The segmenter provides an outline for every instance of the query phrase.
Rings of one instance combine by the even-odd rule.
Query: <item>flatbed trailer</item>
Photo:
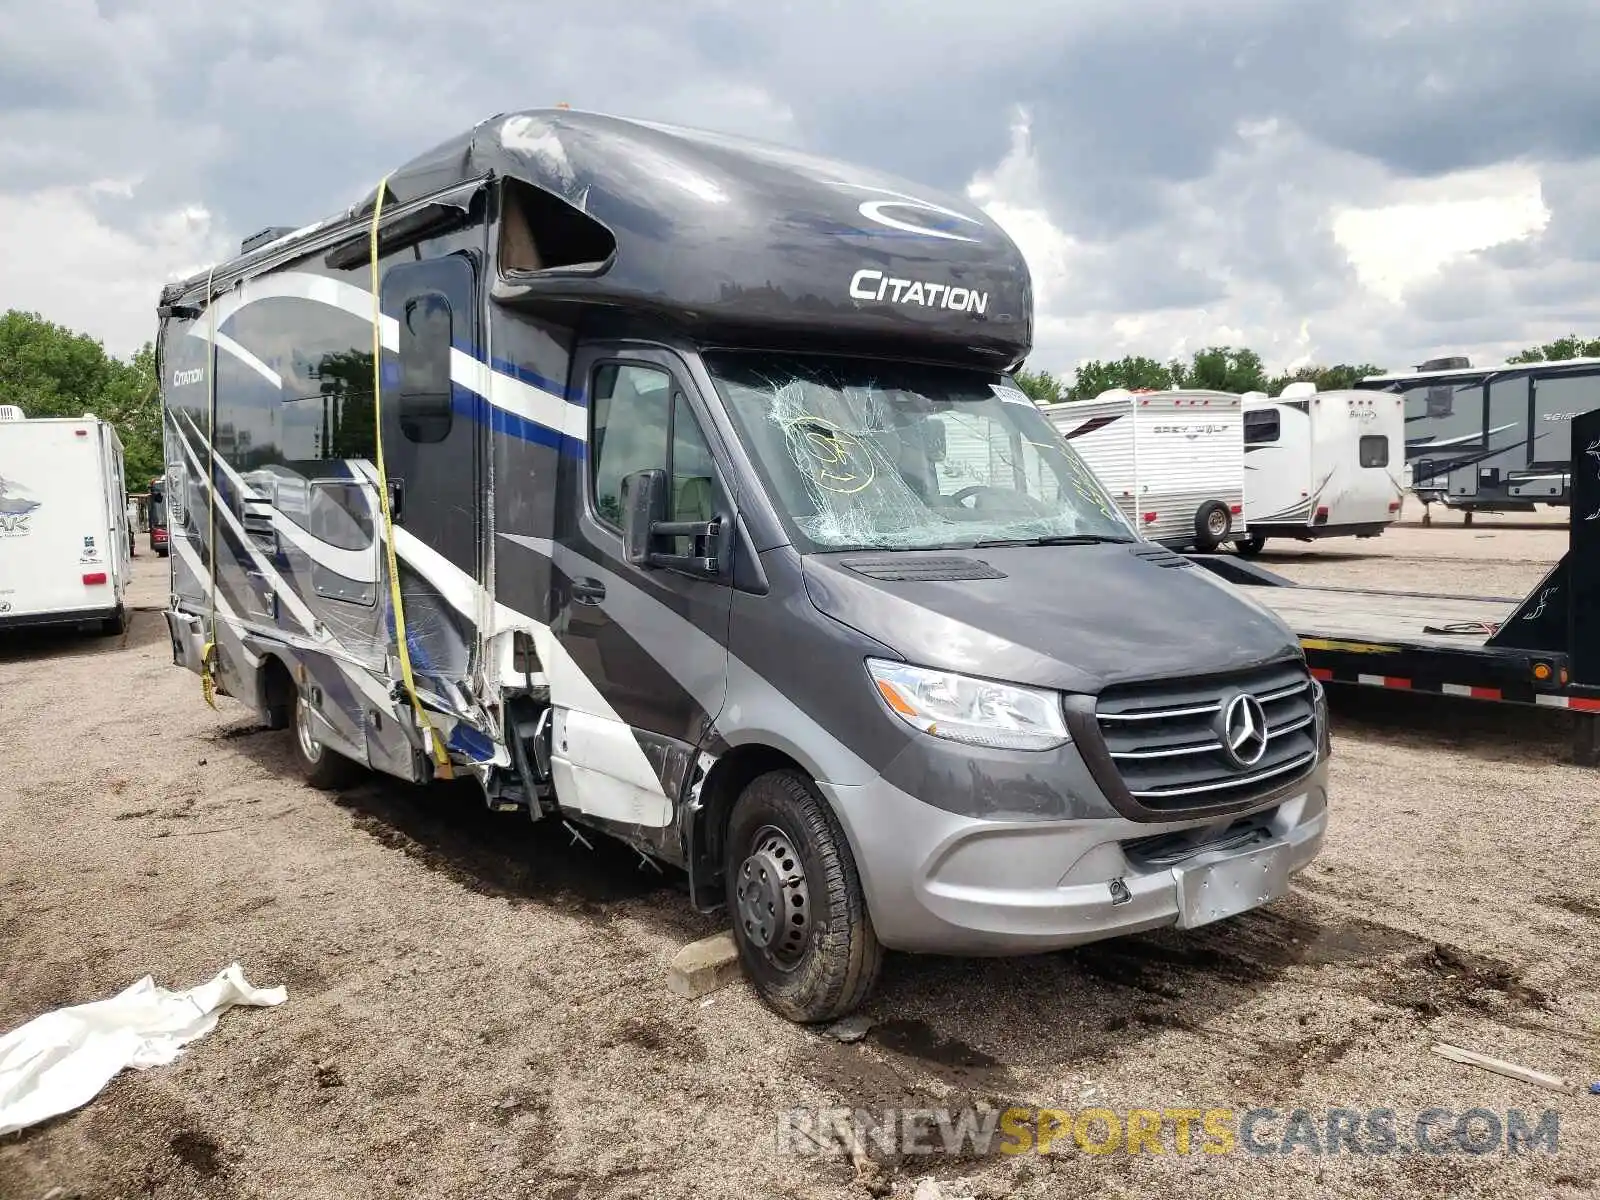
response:
[[[1191,558],[1231,582],[1251,588],[1250,595],[1279,614],[1299,636],[1313,674],[1325,681],[1561,709],[1574,713],[1574,759],[1588,765],[1600,765],[1600,409],[1579,415],[1573,422],[1573,472],[1568,549],[1554,568],[1523,598],[1459,596],[1435,593],[1299,585],[1232,554],[1195,554]]]

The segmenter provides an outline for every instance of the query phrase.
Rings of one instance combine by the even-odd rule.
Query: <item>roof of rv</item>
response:
[[[1498,363],[1472,367],[1428,371],[1416,370],[1367,376],[1360,381],[1361,385],[1440,379],[1461,379],[1512,371],[1536,371],[1591,368],[1600,364],[1600,358],[1595,357],[1509,363]]]
[[[448,194],[459,208],[464,190],[496,176],[532,184],[521,207],[533,242],[524,262],[503,255],[495,296],[506,303],[558,299],[653,308],[719,324],[905,337],[935,341],[1005,366],[1020,360],[1032,346],[1031,278],[1021,253],[999,225],[971,202],[884,173],[774,145],[695,129],[560,109],[498,115],[406,162],[386,179],[385,224]],[[331,244],[343,245],[369,225],[377,188],[340,215],[268,241],[214,270],[217,283],[274,269]],[[205,287],[208,272],[201,272],[164,294],[164,304]],[[565,247],[579,244],[584,256],[562,258]]]

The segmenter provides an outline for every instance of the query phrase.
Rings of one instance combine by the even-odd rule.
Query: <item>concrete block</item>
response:
[[[667,980],[669,989],[680,996],[691,999],[699,997],[723,987],[740,977],[741,971],[732,933],[725,931],[683,947],[672,959]]]

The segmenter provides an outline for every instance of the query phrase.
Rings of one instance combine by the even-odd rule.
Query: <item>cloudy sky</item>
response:
[[[233,252],[241,236],[267,225],[297,225],[347,206],[401,160],[493,113],[552,104],[695,124],[858,160],[973,196],[1009,230],[1029,258],[1039,302],[1033,366],[1067,373],[1083,358],[1186,354],[1207,344],[1253,345],[1273,367],[1343,360],[1403,366],[1435,353],[1469,353],[1476,361],[1569,332],[1600,332],[1600,8],[1591,0],[830,0],[586,0],[578,4],[523,0],[0,0],[0,306],[37,310],[128,353],[154,334],[154,299],[163,281]]]

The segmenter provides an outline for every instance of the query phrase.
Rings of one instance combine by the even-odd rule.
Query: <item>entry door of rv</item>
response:
[[[706,433],[715,427],[683,362],[666,350],[629,345],[585,348],[576,359],[573,378],[589,398],[586,457],[563,455],[556,533],[558,569],[553,574],[553,632],[592,687],[551,696],[556,708],[551,759],[563,801],[595,815],[654,828],[669,825],[688,770],[725,699],[732,580],[697,578],[668,569],[635,567],[627,562],[621,535],[622,480],[636,471],[661,469],[669,476],[668,521],[734,520],[731,493]]]
[[[484,429],[473,417],[472,397],[455,379],[481,340],[476,298],[476,266],[465,254],[454,254],[440,258],[398,264],[383,275],[381,311],[398,322],[397,354],[384,362],[381,403],[382,441],[413,662],[422,673],[443,680],[463,680],[469,675],[477,641],[474,583],[481,581],[481,471]]]

